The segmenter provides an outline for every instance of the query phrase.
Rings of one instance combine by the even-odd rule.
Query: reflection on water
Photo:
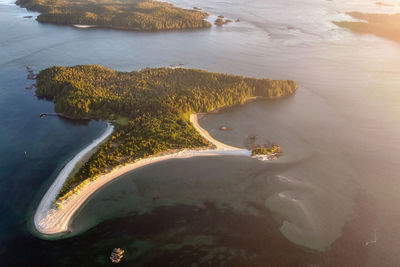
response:
[[[301,101],[311,101],[312,94],[305,98],[296,94],[295,99],[290,99],[273,102],[260,102],[254,103],[217,114],[210,115],[201,122],[215,136],[233,145],[243,144],[243,137],[249,134],[267,138],[283,147],[284,154],[282,162],[291,162],[306,159],[292,168],[286,168],[279,180],[284,182],[266,202],[267,206],[273,211],[285,218],[281,231],[288,238],[294,242],[316,249],[325,249],[340,236],[343,224],[352,217],[354,188],[346,186],[354,176],[353,170],[347,161],[345,144],[341,144],[337,138],[332,137],[332,130],[326,125],[321,129],[322,122],[314,116],[312,121],[297,112],[302,106]],[[218,131],[221,122],[229,126],[232,131]],[[303,127],[307,124],[313,124],[308,127]],[[327,108],[321,107],[321,111]],[[333,190],[336,188],[341,191]]]
[[[190,205],[201,205],[206,201],[230,206],[235,211],[252,214],[252,209],[245,203],[251,203],[260,205],[272,211],[282,219],[281,231],[290,241],[315,249],[324,250],[340,236],[342,227],[346,221],[352,218],[353,196],[353,188],[344,186],[352,176],[352,172],[342,155],[341,146],[335,145],[340,149],[319,150],[317,140],[311,145],[307,138],[307,128],[296,127],[297,119],[289,115],[285,121],[272,116],[275,107],[281,110],[278,116],[286,116],[285,112],[278,102],[259,102],[211,115],[200,121],[214,136],[236,146],[242,146],[246,136],[250,134],[268,138],[284,147],[284,156],[277,161],[263,162],[242,157],[177,160],[164,162],[127,175],[119,181],[107,187],[95,196],[82,211],[74,224],[78,227],[88,227],[104,219],[129,214],[130,212],[141,213],[148,211],[157,206],[171,206],[179,204]],[[280,104],[290,111],[291,100],[286,103],[284,99]],[[227,125],[230,131],[218,130],[221,124]],[[338,168],[330,173],[325,171],[333,168],[333,158]],[[331,190],[340,187],[340,193]],[[326,138],[319,139],[326,144]],[[289,125],[294,128],[284,130]],[[82,220],[90,221],[82,224]]]
[[[214,15],[222,14],[230,18],[240,18],[242,22],[198,32],[138,33],[104,30],[78,30],[70,27],[41,24],[32,19],[22,18],[30,13],[3,0],[0,4],[0,124],[1,147],[0,214],[0,253],[15,265],[27,265],[33,262],[66,265],[77,264],[77,259],[82,259],[82,265],[106,264],[108,248],[133,243],[133,251],[142,251],[148,256],[159,245],[177,251],[174,255],[157,254],[157,260],[172,263],[180,257],[200,259],[212,252],[203,250],[194,258],[195,251],[183,249],[176,244],[188,237],[186,244],[192,244],[193,237],[206,247],[217,237],[225,241],[218,250],[233,246],[235,250],[213,255],[228,266],[230,253],[246,255],[248,263],[253,255],[263,255],[257,263],[278,258],[282,261],[292,254],[291,266],[298,262],[329,266],[327,259],[342,258],[344,263],[355,262],[352,266],[395,266],[400,260],[398,250],[400,246],[400,212],[396,204],[400,202],[397,160],[400,156],[400,90],[400,45],[369,35],[356,35],[329,22],[348,18],[342,12],[353,11],[398,12],[400,7],[377,6],[374,1],[355,0],[349,1],[284,0],[280,1],[252,0],[248,1],[174,0],[177,4],[190,7],[198,5]],[[296,80],[301,87],[295,96],[281,101],[256,103],[208,117],[200,123],[215,137],[230,144],[241,146],[248,135],[256,134],[264,139],[281,144],[285,154],[278,162],[264,163],[242,158],[214,158],[175,160],[144,168],[117,181],[98,193],[80,213],[73,225],[78,232],[97,225],[86,233],[52,243],[33,238],[26,230],[28,211],[35,193],[52,180],[50,174],[81,146],[103,126],[95,123],[86,130],[51,119],[39,120],[38,112],[52,112],[52,103],[37,101],[32,92],[23,89],[32,83],[25,80],[27,64],[36,71],[52,65],[99,64],[120,70],[130,70],[152,67],[180,64],[208,70],[254,76]],[[361,245],[370,238],[375,228],[377,233],[377,244],[365,248]],[[324,250],[324,256],[303,250],[293,243]],[[174,244],[168,237],[171,229],[184,232]],[[197,233],[206,232],[206,237],[199,237],[188,230],[197,221]],[[188,219],[184,231],[178,227],[179,218]],[[217,130],[223,123],[232,131],[224,132]],[[226,232],[231,221],[239,223]],[[272,254],[266,254],[272,247],[280,248]],[[205,201],[213,202],[216,206],[207,208]],[[158,227],[164,221],[168,223],[162,231]],[[22,155],[25,150],[29,152],[29,160]],[[246,231],[254,242],[246,241]],[[149,225],[142,233],[140,224]],[[357,202],[359,191],[364,196]],[[235,232],[243,233],[236,240]]]

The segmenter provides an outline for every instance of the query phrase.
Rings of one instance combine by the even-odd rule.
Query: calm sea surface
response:
[[[348,11],[380,12],[389,13],[400,12],[400,6],[376,6],[375,1],[259,0],[242,1],[176,0],[170,2],[183,7],[199,6],[212,15],[210,20],[221,14],[234,20],[240,18],[241,22],[194,32],[141,33],[94,29],[82,30],[71,27],[40,24],[34,20],[37,14],[21,9],[8,0],[0,0],[0,253],[2,266],[106,266],[111,249],[118,246],[126,249],[125,266],[398,266],[400,262],[400,106],[400,44],[367,35],[358,35],[336,27],[330,21],[349,19],[344,13]],[[248,136],[256,136],[258,143],[275,142],[282,146],[285,155],[277,161],[268,163],[241,157],[220,157],[181,159],[158,163],[125,175],[99,191],[81,210],[72,224],[72,233],[62,240],[47,240],[35,233],[31,224],[33,212],[45,191],[64,164],[105,129],[105,123],[98,121],[71,122],[54,117],[39,118],[39,113],[53,111],[53,103],[36,99],[33,91],[25,88],[31,86],[26,65],[37,71],[53,65],[73,65],[77,64],[98,64],[125,71],[182,64],[191,67],[220,72],[278,79],[293,79],[299,83],[297,95],[283,100],[253,103],[208,116],[199,122],[216,138],[231,145],[244,147]],[[231,130],[223,132],[217,129],[224,124]]]

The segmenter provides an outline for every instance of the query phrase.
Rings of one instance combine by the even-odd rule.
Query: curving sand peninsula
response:
[[[39,205],[34,216],[34,223],[35,227],[41,234],[50,235],[60,234],[68,231],[72,217],[91,195],[104,185],[126,173],[147,165],[166,160],[176,158],[186,158],[202,156],[232,155],[251,156],[251,151],[227,145],[220,142],[211,137],[209,133],[198,124],[198,114],[191,114],[190,120],[198,132],[213,145],[216,149],[200,150],[184,150],[179,152],[161,156],[155,156],[144,159],[122,166],[116,168],[110,172],[99,177],[95,181],[91,182],[78,193],[63,203],[62,209],[55,209],[53,204],[60,189],[77,162],[83,158],[85,154],[103,141],[112,133],[113,128],[110,124],[102,136],[94,141],[71,160],[61,171],[53,183],[44,196]]]

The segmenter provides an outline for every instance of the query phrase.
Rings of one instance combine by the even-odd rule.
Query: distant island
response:
[[[38,22],[68,25],[73,25],[82,28],[96,27],[137,31],[159,31],[210,28],[212,24],[204,19],[208,17],[207,13],[197,10],[192,10],[175,7],[171,4],[163,2],[148,0],[131,0],[121,1],[99,0],[88,1],[66,0],[17,0],[16,4],[26,8],[32,11],[36,11],[41,13],[37,18]]]
[[[52,67],[42,71],[37,76],[37,96],[54,100],[56,112],[74,118],[96,118],[108,121],[113,124],[100,139],[92,144],[97,149],[89,148],[93,151],[85,161],[82,157],[77,160],[82,162],[68,173],[53,200],[61,212],[65,203],[76,209],[87,197],[103,184],[127,171],[155,162],[173,157],[186,157],[206,155],[244,155],[251,156],[251,151],[225,145],[212,138],[197,122],[197,113],[205,113],[238,104],[242,104],[251,99],[274,99],[291,95],[298,89],[295,81],[289,81],[249,78],[232,75],[213,73],[200,70],[179,68],[174,69],[168,68],[145,69],[140,71],[126,72],[115,71],[96,65],[85,65],[72,67]],[[52,213],[38,214],[35,220],[44,233],[51,233],[66,229],[71,212],[61,215],[51,230],[46,229],[49,221],[55,222],[53,214],[57,212],[53,209]],[[45,205],[37,210],[45,211]],[[90,185],[94,188],[89,190]]]
[[[338,26],[346,28],[358,33],[374,34],[377,36],[389,39],[395,41],[400,42],[400,14],[368,14],[357,12],[351,12],[347,14],[357,19],[365,20],[367,22],[352,22],[348,21],[334,22]]]

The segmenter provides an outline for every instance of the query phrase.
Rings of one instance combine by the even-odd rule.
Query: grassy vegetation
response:
[[[82,24],[85,25],[97,25],[98,27],[140,31],[156,31],[207,28],[212,26],[205,19],[209,14],[196,10],[190,10],[175,7],[169,3],[147,0],[93,0],[89,1],[73,0],[17,0],[17,4],[30,10],[41,12],[37,19],[39,22],[68,25]]]
[[[346,28],[358,33],[365,33],[374,34],[381,37],[400,42],[400,14],[391,14],[393,15],[385,14],[366,14],[358,12],[350,12],[348,14],[357,19],[365,20],[367,22],[351,22],[347,21],[337,22],[333,22],[338,26]]]
[[[118,117],[115,121],[115,123],[121,126],[128,126],[129,124],[129,118],[124,116],[118,116]]]
[[[209,145],[198,133],[191,124],[189,120],[189,113],[205,112],[235,104],[244,103],[247,98],[255,96],[261,96],[273,99],[293,94],[297,88],[296,82],[290,81],[248,78],[240,76],[212,73],[204,71],[191,69],[177,69],[161,68],[130,72],[119,72],[95,65],[69,67],[54,67],[41,71],[37,77],[38,87],[36,93],[39,97],[45,97],[55,100],[55,111],[77,118],[88,117],[114,121],[115,130],[110,139],[99,147],[98,151],[91,156],[75,175],[67,180],[58,196],[59,200],[64,200],[90,181],[117,166],[169,150],[202,147]]]

